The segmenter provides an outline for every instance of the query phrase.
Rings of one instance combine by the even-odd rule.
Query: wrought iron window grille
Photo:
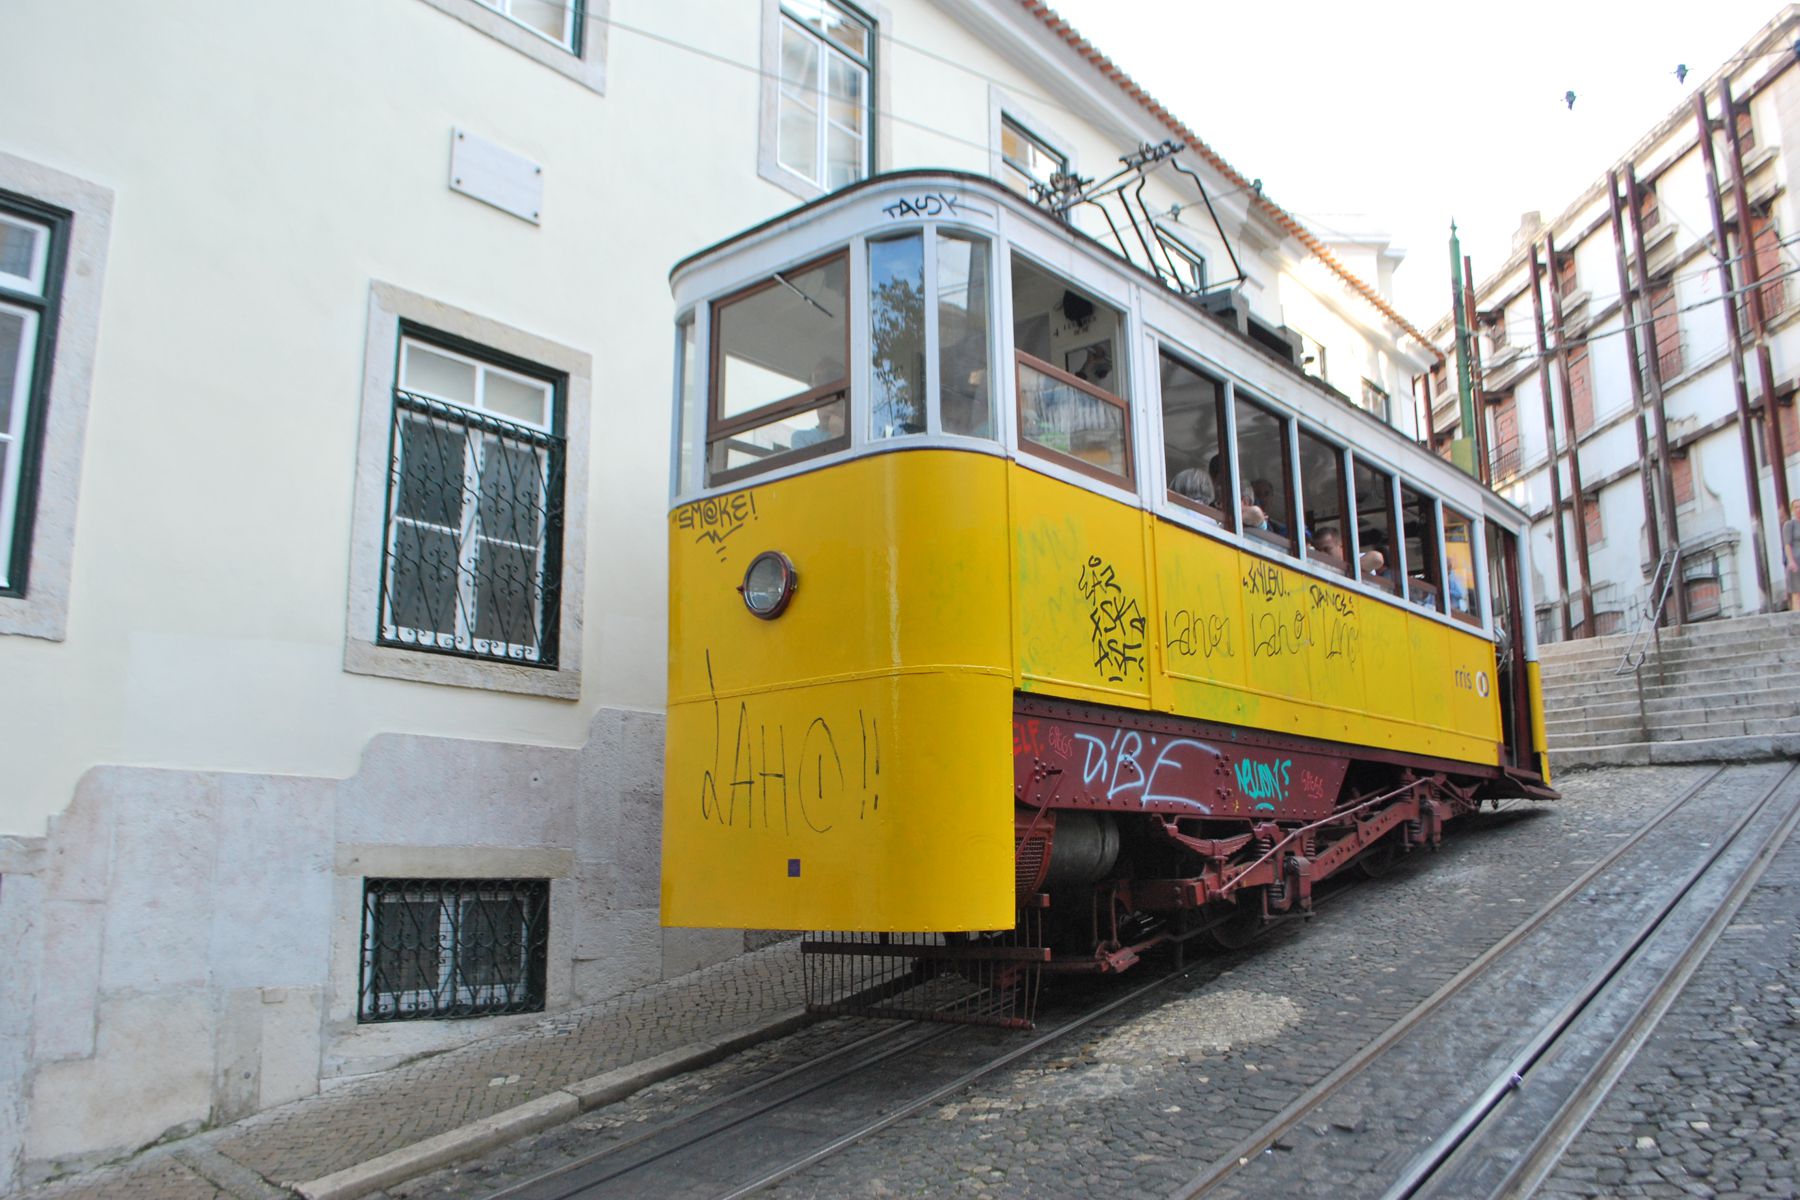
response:
[[[394,400],[378,643],[537,667],[556,667],[566,441],[562,436],[396,388]]]
[[[369,879],[365,879],[358,1019],[363,1023],[423,1019],[445,1019],[544,1011],[550,886],[545,879],[479,880]]]

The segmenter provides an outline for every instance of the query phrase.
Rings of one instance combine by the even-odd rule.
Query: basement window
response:
[[[365,879],[358,1021],[365,1023],[415,1019],[443,1019],[544,1011],[550,887],[546,879],[475,880],[375,879]]]

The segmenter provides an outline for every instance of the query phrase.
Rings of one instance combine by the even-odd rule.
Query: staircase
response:
[[[1592,766],[1751,759],[1800,756],[1800,613],[1783,612],[1689,625],[1675,632],[1664,628],[1639,672],[1616,673],[1632,636],[1625,634],[1540,647],[1547,736],[1553,771]]]

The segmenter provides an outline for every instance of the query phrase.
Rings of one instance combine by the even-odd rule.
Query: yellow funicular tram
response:
[[[934,961],[990,959],[1007,979],[1024,963],[1088,970],[1123,969],[1149,947],[1303,908],[1319,878],[1436,840],[1444,822],[1490,798],[1549,794],[1519,510],[1313,379],[1272,346],[992,181],[947,171],[877,176],[715,245],[675,267],[680,366],[670,533],[670,665],[661,915],[668,925],[846,931],[808,943],[824,954],[864,951],[922,976]]]

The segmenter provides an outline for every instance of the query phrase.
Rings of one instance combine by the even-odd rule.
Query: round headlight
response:
[[[765,619],[773,619],[781,614],[788,605],[797,586],[797,574],[791,561],[779,551],[764,551],[749,564],[739,590],[747,607],[753,615]]]

